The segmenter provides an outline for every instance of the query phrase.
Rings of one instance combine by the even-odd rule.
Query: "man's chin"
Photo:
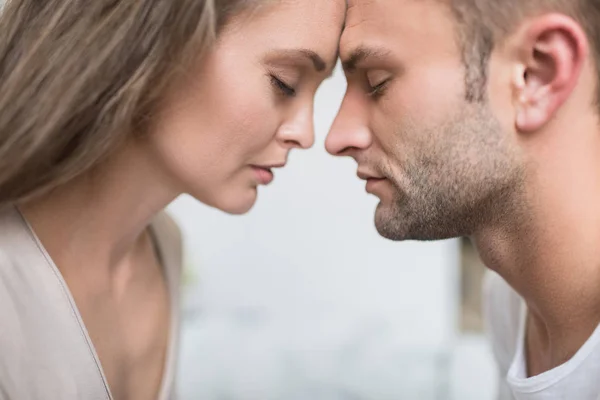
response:
[[[383,202],[380,202],[377,206],[374,219],[376,229],[380,236],[393,241],[400,241],[408,239],[406,230],[407,226],[405,222],[398,211],[393,209],[390,205]]]
[[[434,216],[430,216],[426,219],[423,219],[425,211],[421,211],[423,214],[416,214],[420,212],[411,208],[411,213],[404,209],[400,209],[398,205],[391,206],[380,203],[377,207],[375,214],[375,226],[380,236],[393,241],[432,241],[445,240],[462,236],[469,236],[468,231],[454,220],[443,219],[442,215]],[[458,218],[459,222],[464,219]]]

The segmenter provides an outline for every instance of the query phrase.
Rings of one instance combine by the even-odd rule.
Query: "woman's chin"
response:
[[[242,215],[248,213],[253,207],[255,203],[256,202],[251,202],[253,203],[241,205],[243,204],[227,207],[216,207],[220,210],[228,214],[235,215]]]
[[[235,215],[240,215],[248,213],[252,209],[256,202],[257,198],[257,192],[255,188],[253,190],[242,193],[231,193],[224,196],[211,202],[207,202],[197,198],[200,201],[210,206],[228,214]]]

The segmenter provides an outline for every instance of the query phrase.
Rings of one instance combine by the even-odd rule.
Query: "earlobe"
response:
[[[516,101],[515,108],[516,114],[515,121],[517,130],[523,132],[532,132],[541,129],[553,119],[561,107],[569,98],[577,85],[583,67],[588,57],[588,41],[581,27],[573,20],[566,16],[558,14],[548,14],[528,22],[522,33],[521,48],[519,53],[523,55],[515,69],[513,80]]]
[[[524,132],[533,132],[538,130],[546,124],[552,117],[549,111],[552,108],[548,106],[546,97],[539,100],[534,102],[527,101],[518,105],[516,116],[516,124],[519,131]]]

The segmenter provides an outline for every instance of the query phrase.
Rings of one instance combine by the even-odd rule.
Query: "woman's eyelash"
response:
[[[271,82],[275,88],[279,90],[282,94],[286,96],[293,97],[296,95],[296,90],[278,78],[274,75],[270,75]]]

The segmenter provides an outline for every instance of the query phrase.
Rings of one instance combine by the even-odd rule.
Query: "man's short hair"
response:
[[[475,102],[484,100],[486,95],[487,74],[488,62],[495,45],[500,42],[518,26],[525,18],[549,12],[558,12],[571,17],[579,23],[585,32],[590,43],[591,55],[595,63],[597,80],[596,103],[599,104],[600,94],[600,48],[600,0],[443,0],[449,3],[457,25],[458,40],[462,48],[463,59],[466,69],[465,79],[467,100]]]

